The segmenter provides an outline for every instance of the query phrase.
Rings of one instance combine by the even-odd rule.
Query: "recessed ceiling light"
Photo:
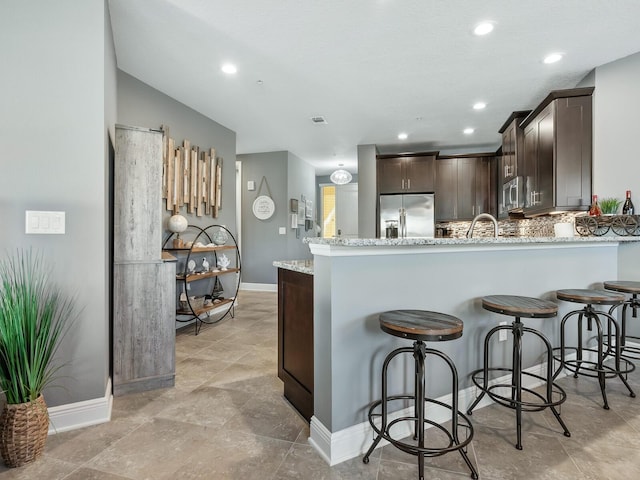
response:
[[[237,73],[237,68],[235,65],[227,63],[227,64],[222,65],[221,69],[224,73],[229,74],[233,74]]]
[[[482,102],[478,102],[474,104],[473,107],[474,110],[481,110],[485,108],[486,107],[486,103]]]
[[[543,61],[546,65],[547,64],[555,63],[559,61],[563,58],[563,55],[559,53],[553,53],[546,56]]]
[[[470,128],[465,128],[463,131],[463,133],[469,135],[473,133],[474,133],[474,128],[472,128],[468,127]]]
[[[408,134],[406,133],[402,133],[398,134],[398,139],[401,140],[406,140],[408,138]]]
[[[480,36],[481,36],[485,35],[489,33],[494,29],[494,25],[492,23],[488,22],[484,22],[479,24],[474,28],[474,34]]]

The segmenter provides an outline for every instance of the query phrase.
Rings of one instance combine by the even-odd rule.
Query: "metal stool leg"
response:
[[[387,392],[387,372],[390,361],[396,356],[405,352],[413,352],[413,348],[404,347],[395,350],[388,355],[387,356],[384,361],[382,371],[382,383],[381,412],[381,432],[385,432],[387,427],[387,405],[388,401]],[[363,463],[368,464],[370,456],[378,445],[382,438],[382,435],[377,435],[370,447],[363,458]]]
[[[489,372],[490,340],[492,336],[500,330],[507,329],[511,329],[511,327],[504,325],[498,325],[490,330],[485,337],[484,345],[483,381],[483,386],[480,393],[468,408],[467,413],[468,415],[472,415],[474,409],[482,399],[488,390]]]
[[[604,341],[601,323],[598,316],[589,309],[586,315],[590,326],[592,321],[595,321],[597,329],[597,353],[598,357],[597,360],[598,380],[604,404],[603,408],[607,410],[610,408],[608,404],[606,393],[606,378],[603,366],[604,359],[603,346],[603,341]]]
[[[613,325],[615,340],[615,346],[614,353],[615,367],[618,376],[628,390],[631,397],[635,398],[635,394],[631,387],[622,373],[621,362],[624,360],[628,362],[628,360],[622,358],[622,335],[620,332],[620,327],[614,318],[609,314],[601,311],[600,314],[608,318],[608,324],[610,329]]]
[[[516,317],[514,322],[512,323],[513,339],[513,377],[515,380],[515,384],[512,382],[515,393],[516,423],[517,421],[517,442],[515,446],[518,450],[522,450],[522,444],[521,440],[522,434],[522,341],[523,327],[519,317]]]
[[[429,353],[436,355],[443,359],[448,365],[451,371],[452,377],[452,403],[451,408],[452,416],[451,420],[453,441],[455,445],[459,445],[460,443],[458,435],[458,375],[454,362],[445,354],[437,350],[428,349]],[[466,449],[460,448],[459,451],[461,455],[471,472],[471,479],[478,480],[478,473],[467,454]]]
[[[415,434],[417,438],[419,448],[424,448],[424,408],[425,404],[424,400],[425,396],[424,370],[425,354],[425,346],[423,342],[414,342],[415,375],[416,385],[415,396],[416,430]],[[424,454],[418,452],[418,461],[419,479],[424,480]]]
[[[553,371],[553,349],[548,339],[542,334],[535,330],[526,328],[523,330],[536,334],[545,344],[547,352],[547,364],[546,387],[546,400],[549,404],[553,402],[553,380],[555,377]],[[563,432],[566,437],[570,437],[571,435],[566,425],[562,419],[559,413],[554,405],[551,405],[550,408],[555,417],[563,429]]]
[[[582,345],[583,341],[582,328],[583,314],[584,316],[582,309],[576,313],[578,313],[578,336],[576,358],[576,368],[574,372],[574,378],[578,378],[580,368],[582,364],[583,356],[583,349]]]

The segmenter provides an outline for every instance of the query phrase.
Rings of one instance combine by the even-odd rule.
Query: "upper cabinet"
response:
[[[519,123],[530,114],[531,110],[513,112],[498,132],[502,134],[502,154],[501,167],[499,171],[499,175],[500,183],[504,183],[518,176],[519,165],[522,164],[524,133]]]
[[[588,210],[591,197],[592,135],[592,87],[552,91],[547,97],[521,124],[524,134],[523,153],[523,172],[526,190],[524,212],[527,217],[558,211]]]
[[[383,194],[406,193],[420,193],[433,192],[435,188],[435,164],[436,152],[432,152],[424,154],[409,156],[401,156],[379,155],[377,159],[377,171],[378,193]]]
[[[469,220],[481,213],[490,213],[495,215],[496,209],[496,160],[494,156],[460,156],[439,158],[436,162],[435,215],[437,221]]]

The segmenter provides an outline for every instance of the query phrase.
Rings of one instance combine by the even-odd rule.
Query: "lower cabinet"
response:
[[[278,268],[278,376],[284,383],[284,394],[287,399],[300,413],[306,420],[310,421],[313,411],[314,365],[313,332],[313,276],[309,274]]]

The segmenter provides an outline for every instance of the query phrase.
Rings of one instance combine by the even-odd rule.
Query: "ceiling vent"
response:
[[[316,124],[327,124],[327,123],[326,119],[322,116],[313,116],[312,118],[311,116],[311,121]]]

